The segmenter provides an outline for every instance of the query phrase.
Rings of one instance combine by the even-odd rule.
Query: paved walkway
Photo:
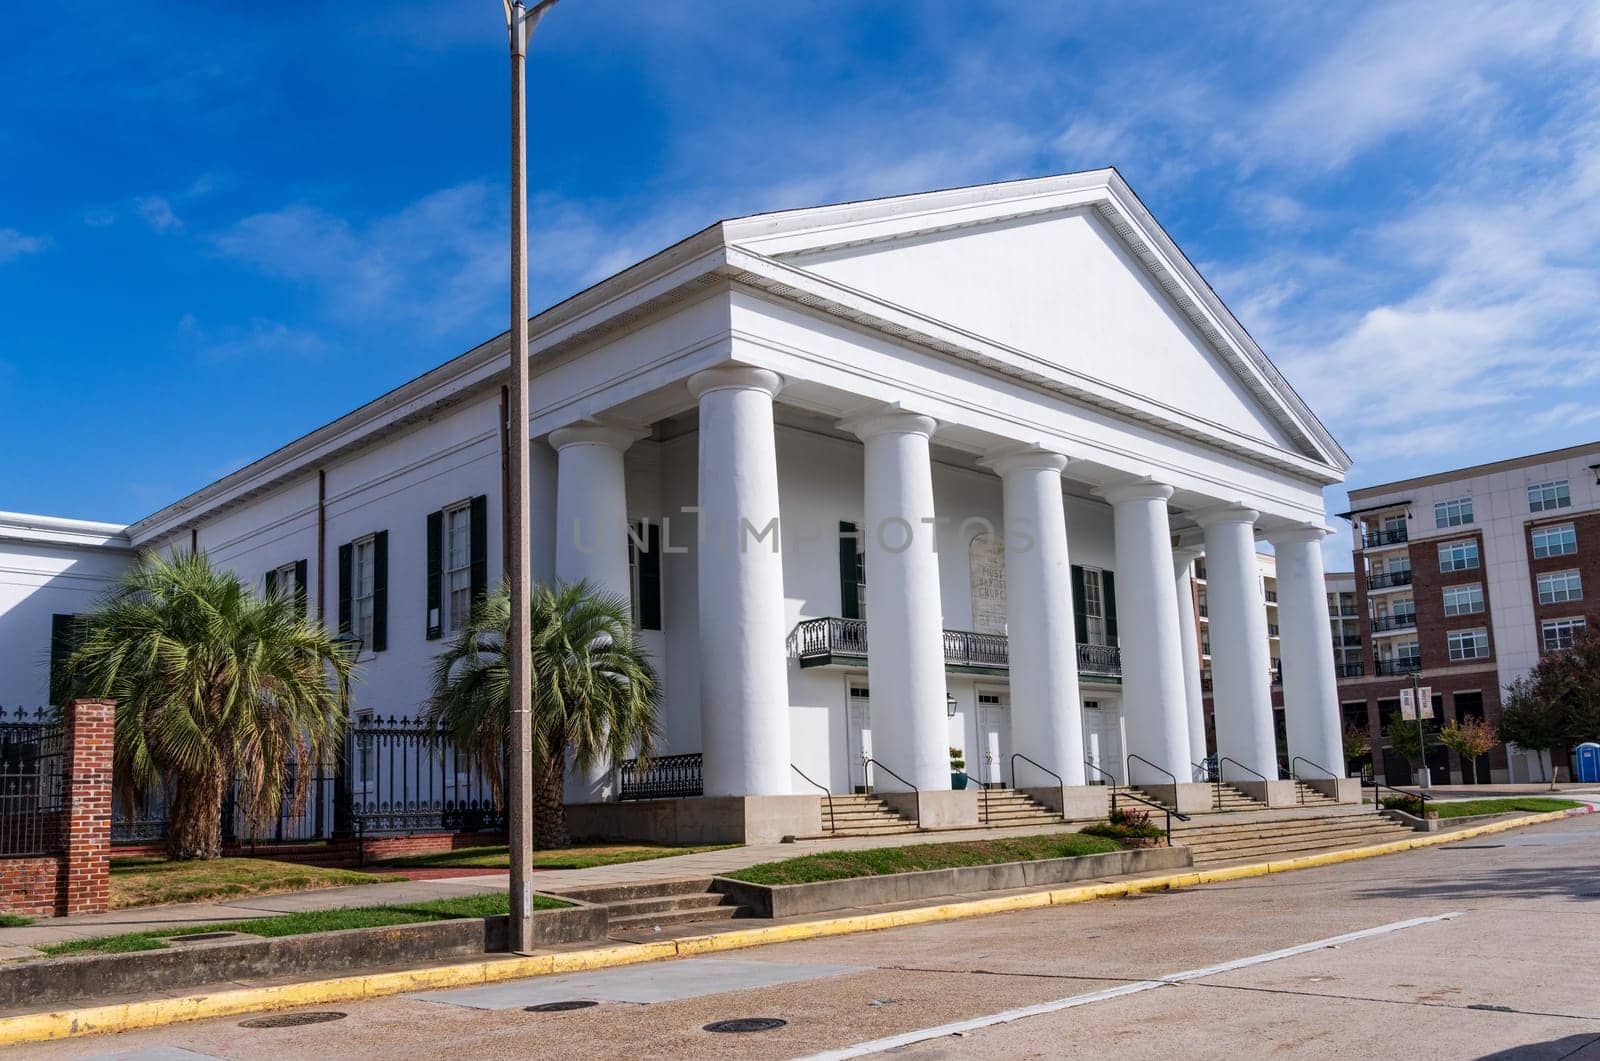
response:
[[[318,909],[397,904],[506,890],[508,878],[505,874],[459,876],[261,896],[225,901],[145,907],[42,920],[30,926],[0,929],[0,960],[28,955],[31,948],[74,939],[183,927]],[[999,829],[939,831],[882,836],[753,845],[587,869],[536,871],[534,888],[548,892],[609,885],[708,877],[753,865],[821,851],[869,849],[938,842],[1048,834],[1061,831],[1060,824]],[[1441,798],[1523,795],[1555,795],[1600,805],[1600,791],[1586,785],[1587,794],[1567,785],[1554,794],[1545,786],[1442,787],[1436,790]],[[1325,809],[1291,810],[1272,812],[1277,817],[1301,813],[1318,815]],[[1221,823],[1240,815],[1208,815],[1206,820]]]

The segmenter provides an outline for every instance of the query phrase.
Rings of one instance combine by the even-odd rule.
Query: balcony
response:
[[[1280,636],[1280,626],[1277,624],[1272,624],[1268,623],[1268,633],[1269,637],[1276,638]]]
[[[1415,628],[1416,624],[1416,617],[1415,612],[1400,613],[1376,617],[1372,621],[1372,629],[1374,633],[1384,633]]]
[[[1337,678],[1351,678],[1364,676],[1365,672],[1364,662],[1353,662],[1341,665],[1336,665],[1335,669]]]
[[[1406,527],[1402,526],[1363,534],[1362,541],[1363,548],[1374,548],[1404,543],[1408,542],[1408,531]]]
[[[1359,634],[1352,635],[1346,634],[1341,639],[1340,643],[1342,647],[1353,648],[1359,648],[1362,644],[1362,639]]]
[[[1374,673],[1381,676],[1407,675],[1421,670],[1420,658],[1408,656],[1377,660]]]
[[[1387,589],[1410,585],[1412,581],[1412,571],[1408,569],[1384,572],[1367,576],[1366,585],[1369,591]]]
[[[868,657],[867,623],[863,620],[830,617],[804,621],[797,625],[790,637],[790,649],[802,667],[863,665]],[[951,630],[944,630],[943,635],[945,661],[948,668],[956,672],[999,675],[1007,673],[1009,668],[1008,641],[1005,635]],[[1120,680],[1120,652],[1119,647],[1078,643],[1077,659],[1080,676]]]
[[[1276,604],[1278,601],[1278,594],[1276,590],[1265,590],[1264,593],[1266,601],[1271,604]]]

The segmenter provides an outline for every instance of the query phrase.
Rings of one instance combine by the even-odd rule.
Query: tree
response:
[[[635,636],[628,601],[580,582],[535,588],[531,605],[531,723],[534,757],[534,843],[542,849],[569,846],[563,789],[568,755],[583,770],[633,754],[648,757],[659,734],[660,682],[651,662]],[[480,760],[497,799],[504,807],[504,764],[509,721],[509,673],[505,651],[511,615],[508,587],[504,585],[476,606],[467,624],[436,658],[427,717],[457,746]]]
[[[1469,717],[1451,722],[1440,731],[1440,742],[1458,754],[1465,766],[1470,767],[1472,774],[1472,783],[1477,783],[1476,770],[1476,760],[1487,753],[1500,742],[1496,729],[1480,718]]]
[[[1546,653],[1530,672],[1508,686],[1499,728],[1500,739],[1526,749],[1542,752],[1600,739],[1600,630],[1589,629],[1579,633],[1570,649]]]
[[[1425,752],[1440,746],[1439,731],[1425,724],[1419,743],[1418,722],[1414,719],[1407,719],[1396,713],[1383,727],[1382,734],[1384,742],[1405,759],[1414,770],[1426,765]]]
[[[295,769],[329,761],[344,735],[345,706],[340,692],[352,672],[349,657],[323,626],[306,620],[292,591],[257,597],[234,574],[213,568],[203,553],[144,556],[95,609],[79,619],[74,648],[65,659],[62,681],[65,695],[115,699],[114,774],[119,792],[134,803],[164,783],[170,794],[167,853],[174,860],[217,858],[221,852],[221,811],[226,785],[235,778],[247,819],[257,827],[276,817],[285,796],[303,808],[315,769]],[[287,793],[289,776],[298,778]]]
[[[1369,734],[1366,728],[1357,726],[1351,723],[1345,723],[1341,733],[1344,757],[1347,763],[1367,756],[1371,750],[1371,743]]]

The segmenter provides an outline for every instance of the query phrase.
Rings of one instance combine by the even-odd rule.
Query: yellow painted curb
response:
[[[333,978],[316,981],[0,1018],[0,1046],[140,1029],[270,1010],[360,1000],[413,992],[477,986],[536,976],[576,972],[790,942],[1079,903],[1097,899],[1229,881],[1336,864],[1407,851],[1563,819],[1568,812],[1556,811],[1366,847],[1320,853],[1273,861],[944,904],[658,941],[640,945],[617,945],[550,954],[488,960],[431,968]]]

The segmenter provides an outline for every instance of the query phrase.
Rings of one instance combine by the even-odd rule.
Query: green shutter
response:
[[[264,580],[264,584],[265,596],[272,597],[277,591],[277,571],[274,569],[266,572]]]
[[[643,526],[643,550],[638,553],[638,601],[639,627],[644,630],[660,630],[662,626],[661,595],[661,559],[660,524],[646,522]]]
[[[841,618],[861,619],[858,589],[859,566],[858,559],[858,525],[852,522],[842,520],[839,524],[839,569],[841,593]]]
[[[1114,572],[1110,570],[1103,570],[1102,575],[1102,593],[1104,601],[1105,624],[1108,646],[1120,646],[1118,631]]]
[[[301,619],[308,615],[307,602],[307,583],[308,567],[307,560],[302,559],[295,562],[295,595]]]
[[[49,697],[53,706],[63,707],[71,697],[72,690],[67,688],[65,666],[68,658],[76,647],[78,617],[74,614],[53,614],[49,650]]]
[[[352,632],[353,600],[353,544],[347,543],[338,548],[338,631],[341,636],[349,636]],[[371,646],[361,646],[366,649]]]
[[[441,510],[428,513],[426,524],[426,545],[427,549],[426,568],[426,609],[425,614],[426,640],[436,640],[442,636],[442,576],[443,514]]]
[[[470,574],[472,599],[474,606],[487,596],[487,495],[477,495],[470,502]]]
[[[387,632],[387,531],[377,531],[373,539],[373,563],[374,583],[372,604],[373,610],[373,643],[370,647],[374,653],[386,650]]]
[[[1071,565],[1070,576],[1076,643],[1083,644],[1088,643],[1088,631],[1085,610],[1085,594],[1084,571],[1080,565]]]

